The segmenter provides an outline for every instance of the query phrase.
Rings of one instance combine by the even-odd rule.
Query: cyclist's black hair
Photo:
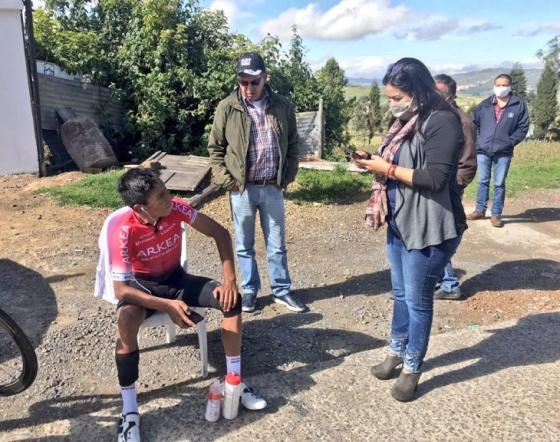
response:
[[[117,185],[117,189],[119,194],[127,206],[132,207],[136,204],[145,204],[151,192],[157,187],[163,184],[156,171],[141,167],[130,169],[124,174],[120,178]]]
[[[457,84],[455,80],[451,77],[449,75],[443,74],[439,74],[435,76],[434,77],[434,81],[437,83],[441,83],[447,86],[449,95],[452,97],[456,97]]]

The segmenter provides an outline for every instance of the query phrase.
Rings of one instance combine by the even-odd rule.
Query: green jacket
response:
[[[208,147],[214,182],[227,190],[231,189],[237,180],[240,184],[240,190],[243,191],[246,185],[247,159],[250,140],[251,119],[237,89],[218,104],[209,138]],[[270,101],[267,110],[267,114],[276,133],[280,152],[277,179],[277,184],[284,188],[295,179],[298,169],[298,150],[299,140],[297,131],[295,114],[291,103],[284,97],[272,92],[270,88],[266,86],[270,95]]]

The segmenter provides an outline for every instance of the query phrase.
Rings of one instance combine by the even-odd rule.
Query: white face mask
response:
[[[407,103],[400,103],[396,105],[390,105],[389,108],[391,112],[394,117],[399,118],[403,120],[409,120],[412,116],[414,111],[412,108],[413,98]]]
[[[504,98],[509,95],[509,94],[511,91],[511,87],[509,86],[494,86],[493,90],[495,95],[500,98]]]

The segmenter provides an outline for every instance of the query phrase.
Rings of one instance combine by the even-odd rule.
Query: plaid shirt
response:
[[[499,105],[496,97],[494,95],[492,102],[492,103],[494,106],[494,110],[496,121],[498,124],[501,118],[504,113],[507,106],[501,107]]]
[[[264,106],[261,108],[256,107],[249,100],[244,100],[251,120],[250,141],[248,155],[248,165],[247,182],[251,182],[267,180],[276,180],[279,166],[279,148],[277,136],[271,122],[267,117],[267,109],[269,105],[270,97],[267,92],[264,101]]]

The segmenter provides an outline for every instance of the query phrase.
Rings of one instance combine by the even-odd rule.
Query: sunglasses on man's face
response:
[[[258,86],[260,83],[262,79],[262,77],[257,78],[259,79],[249,80],[238,80],[239,85],[246,87],[250,85],[254,86]]]

